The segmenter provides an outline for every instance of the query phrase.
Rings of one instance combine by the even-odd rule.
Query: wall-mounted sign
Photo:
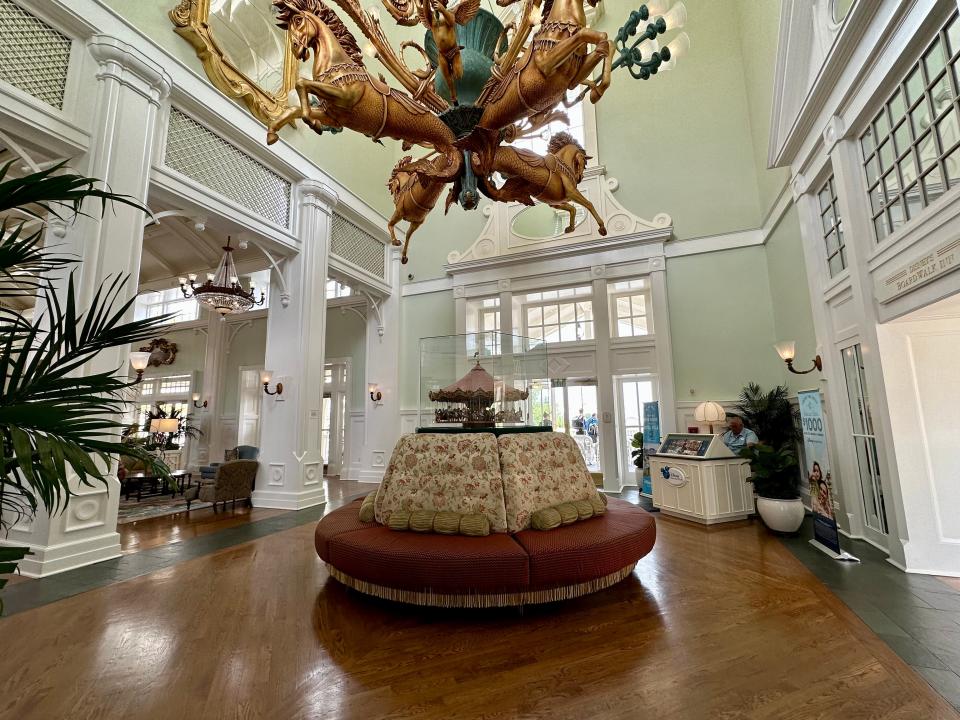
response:
[[[879,302],[886,303],[912,290],[960,268],[960,238],[948,241],[883,278],[876,278],[875,294]]]

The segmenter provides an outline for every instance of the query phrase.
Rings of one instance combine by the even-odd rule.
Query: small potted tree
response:
[[[740,456],[750,461],[751,476],[747,478],[753,485],[757,498],[757,509],[767,527],[778,532],[793,533],[799,530],[804,518],[805,510],[801,500],[798,484],[798,463],[796,455],[791,448],[784,446],[777,448],[761,443],[741,449]]]
[[[634,449],[631,452],[632,461],[635,467],[635,471],[637,486],[642,492],[643,486],[643,469],[644,461],[643,438],[642,432],[636,432],[631,441],[631,445]]]

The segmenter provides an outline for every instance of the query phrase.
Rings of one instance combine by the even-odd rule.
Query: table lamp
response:
[[[707,423],[710,429],[710,434],[714,433],[713,425],[723,423],[727,417],[724,408],[718,403],[711,401],[705,401],[697,406],[694,412],[694,418],[699,423]]]

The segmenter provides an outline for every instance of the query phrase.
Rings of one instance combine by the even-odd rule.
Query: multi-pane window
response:
[[[652,318],[649,285],[647,279],[633,279],[608,284],[608,291],[610,298],[610,314],[614,337],[633,337],[649,335],[652,331]]]
[[[148,424],[149,413],[155,410],[158,403],[165,412],[169,418],[171,410],[176,410],[179,417],[186,417],[191,410],[190,402],[191,380],[191,374],[147,377],[138,385],[139,401],[136,406],[136,415],[134,421],[139,428],[137,435],[142,437],[149,434],[142,429]],[[175,444],[182,445],[185,440],[183,433],[179,433],[174,439]]]
[[[570,122],[566,124],[559,120],[555,120],[539,130],[534,135],[516,140],[511,143],[513,147],[531,150],[540,155],[546,155],[550,138],[555,134],[561,131],[569,132],[581,145],[585,147],[585,136],[582,100],[569,108],[564,108],[563,103],[558,104],[556,110],[565,112]],[[567,102],[571,102],[580,91],[578,88],[567,92]]]
[[[500,340],[500,297],[487,297],[468,301],[466,313],[466,327],[468,334],[467,342],[468,355],[480,350],[481,355],[499,355],[501,351]]]
[[[521,318],[525,336],[529,337],[535,346],[539,341],[548,342],[570,342],[594,339],[592,286],[585,286],[525,294],[521,306]]]
[[[328,299],[344,297],[348,297],[352,295],[352,290],[349,286],[332,279],[328,279],[326,283],[326,296]]]
[[[135,320],[139,320],[156,317],[173,312],[174,317],[170,319],[170,323],[192,321],[198,318],[198,304],[193,298],[186,299],[179,288],[172,288],[163,291],[149,292],[137,296],[134,307],[134,314]]]
[[[826,254],[828,267],[831,278],[847,266],[845,246],[842,224],[837,203],[837,196],[834,177],[831,176],[818,194],[820,209],[822,232],[826,248]]]
[[[878,243],[918,214],[947,190],[960,185],[960,124],[958,113],[958,61],[960,57],[960,24],[955,13],[910,71],[860,138],[875,233]]]

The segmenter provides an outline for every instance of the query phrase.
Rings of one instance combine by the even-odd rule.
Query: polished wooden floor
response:
[[[604,593],[563,604],[493,612],[457,612],[410,608],[370,599],[347,590],[328,577],[312,546],[313,526],[304,525],[146,575],[71,597],[0,621],[0,718],[22,720],[66,718],[206,719],[423,718],[451,719],[542,718],[729,720],[736,718],[800,720],[929,720],[960,717],[777,541],[754,524],[710,530],[660,517],[657,547],[627,580]]]

